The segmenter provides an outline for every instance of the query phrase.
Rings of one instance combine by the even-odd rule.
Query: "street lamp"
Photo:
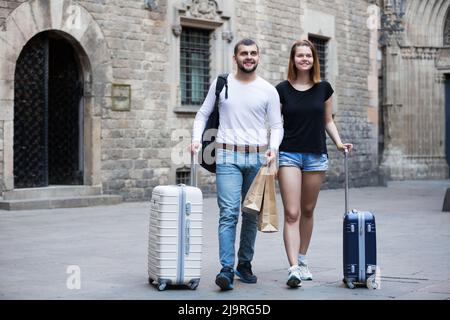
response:
[[[394,34],[404,31],[403,21],[403,17],[405,14],[405,0],[386,0],[384,8],[381,17],[380,39],[379,41],[382,46],[389,45],[390,41],[390,37]]]

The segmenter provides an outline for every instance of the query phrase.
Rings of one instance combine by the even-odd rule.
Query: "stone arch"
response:
[[[72,44],[79,58],[84,85],[83,107],[84,111],[84,143],[85,147],[84,162],[84,184],[89,185],[101,185],[100,163],[101,159],[101,122],[103,98],[111,87],[112,79],[112,71],[111,54],[98,24],[85,8],[70,0],[31,0],[20,5],[6,19],[4,30],[0,32],[0,122],[3,122],[3,156],[0,160],[3,168],[2,173],[1,190],[5,191],[14,189],[13,163],[14,93],[14,77],[16,62],[22,50],[28,41],[37,34],[44,31],[50,31],[57,32]]]
[[[443,45],[446,46],[450,46],[450,6],[447,10],[447,12],[446,17],[444,22],[443,39]]]
[[[418,46],[431,47],[439,47],[443,45],[443,32],[448,10],[450,6],[450,0],[410,0],[412,1],[407,1],[405,17],[405,26],[408,39],[406,45],[409,45],[413,43]],[[421,24],[416,22],[421,21]]]

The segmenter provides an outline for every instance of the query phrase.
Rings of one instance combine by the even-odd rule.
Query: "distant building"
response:
[[[448,177],[448,162],[450,158],[450,19],[449,11],[450,0],[443,0],[421,1],[422,0],[390,1],[380,1],[383,10],[384,18],[382,44],[384,60],[383,70],[381,116],[381,172],[388,179],[396,180],[415,179],[443,179]],[[394,13],[404,11],[403,18]],[[403,10],[400,9],[403,2]]]

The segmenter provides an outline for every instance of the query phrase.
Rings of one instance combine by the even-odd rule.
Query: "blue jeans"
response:
[[[235,251],[236,227],[242,203],[249,188],[261,165],[264,160],[264,153],[251,153],[237,152],[221,149],[216,149],[216,181],[218,205],[220,210],[218,233],[219,233],[219,248],[220,262],[223,267],[229,267],[234,269],[235,257]],[[253,258],[255,241],[257,232],[257,215],[243,212],[238,258],[238,262],[251,262]]]

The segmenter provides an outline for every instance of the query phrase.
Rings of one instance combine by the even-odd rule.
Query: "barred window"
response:
[[[309,35],[309,40],[313,43],[316,48],[318,54],[320,66],[320,75],[322,80],[326,80],[327,55],[328,44],[328,40],[323,38],[313,36]]]
[[[210,54],[210,31],[206,30],[183,27],[181,32],[180,67],[181,105],[201,105],[207,94],[209,88]]]
[[[176,184],[181,184],[190,185],[190,169],[186,167],[184,167],[176,170]]]

